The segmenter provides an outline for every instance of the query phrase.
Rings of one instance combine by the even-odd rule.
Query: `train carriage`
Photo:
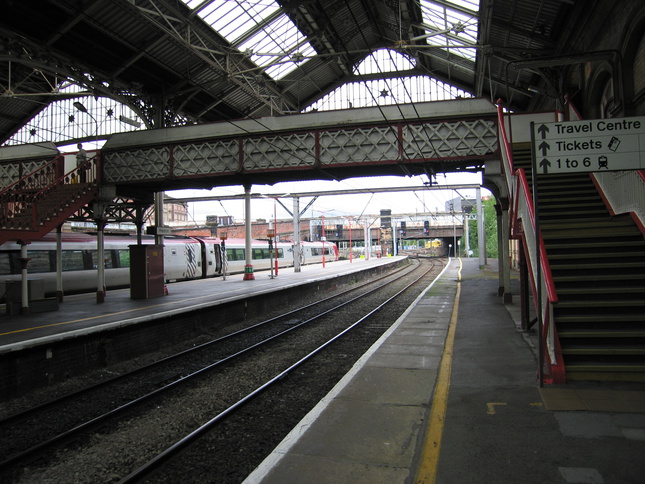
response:
[[[177,236],[165,236],[164,241],[164,265],[165,281],[170,282],[220,276],[225,268],[227,274],[243,273],[246,262],[245,239],[227,239],[223,245],[220,238]],[[62,256],[63,290],[66,294],[96,290],[98,253],[95,235],[77,233],[62,233]],[[137,244],[136,235],[105,235],[104,240],[104,260],[106,288],[128,287],[130,283],[130,255],[129,246]],[[45,294],[56,294],[56,234],[53,232],[27,246],[28,268],[29,277],[44,280]],[[268,241],[253,240],[251,245],[253,270],[266,270],[276,263],[281,268],[293,266],[293,244],[289,242],[277,242],[270,251]],[[0,282],[21,280],[20,245],[14,242],[8,242],[0,246]],[[320,263],[323,257],[323,242],[302,242],[301,264]],[[326,261],[330,262],[339,258],[335,244],[326,241],[324,249]],[[154,236],[142,236],[142,244],[154,244]],[[4,302],[4,294],[0,293],[0,302]]]

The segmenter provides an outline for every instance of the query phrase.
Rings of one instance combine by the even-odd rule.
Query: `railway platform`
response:
[[[571,383],[565,387],[539,388],[537,374],[536,335],[519,330],[519,306],[503,303],[497,295],[498,281],[496,262],[480,270],[477,259],[453,260],[441,278],[421,296],[321,402],[293,430],[274,451],[246,480],[243,484],[350,483],[390,484],[397,483],[641,483],[645,482],[645,392],[642,384]]]
[[[272,278],[270,271],[255,271],[255,280],[244,281],[244,274],[235,274],[222,277],[201,279],[168,284],[168,295],[146,299],[131,299],[129,289],[108,290],[104,303],[98,305],[95,293],[66,295],[58,311],[9,316],[4,309],[4,305],[0,305],[0,354],[41,345],[68,338],[104,331],[108,329],[134,325],[157,319],[211,307],[257,295],[279,291],[313,281],[322,281],[400,261],[402,257],[358,259],[327,262],[324,267],[320,264],[303,265],[297,274],[292,267],[279,269],[278,275]]]
[[[353,283],[384,271],[388,265],[406,264],[405,257],[391,257],[327,262],[324,267],[320,264],[303,265],[299,273],[292,268],[280,268],[277,277],[270,277],[271,271],[256,271],[254,280],[244,280],[244,274],[228,275],[225,280],[221,277],[186,281],[167,285],[168,295],[145,299],[132,299],[129,289],[108,291],[104,303],[98,304],[94,293],[66,296],[58,311],[12,315],[2,312],[0,320],[0,400],[13,398],[95,371],[101,371],[113,364],[133,359],[152,351],[193,340],[203,335],[218,331],[223,326],[233,326],[286,305],[311,301],[341,285]]]

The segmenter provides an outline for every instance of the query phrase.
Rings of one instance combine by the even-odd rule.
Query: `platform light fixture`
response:
[[[79,101],[75,101],[73,104],[74,107],[79,111],[80,111],[84,113],[88,113],[88,111],[86,107],[80,102]]]

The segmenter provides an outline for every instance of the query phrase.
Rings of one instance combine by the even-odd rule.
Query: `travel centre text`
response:
[[[590,133],[594,132],[594,125],[597,132],[632,130],[636,130],[641,129],[642,124],[640,120],[632,120],[625,119],[621,120],[602,120],[581,124],[555,124],[557,134],[565,134]]]

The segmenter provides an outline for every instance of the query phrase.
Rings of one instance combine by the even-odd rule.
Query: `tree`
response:
[[[491,258],[498,258],[498,245],[497,216],[495,207],[496,201],[493,197],[482,199],[482,206],[484,217],[484,226],[486,245],[486,257]],[[472,218],[469,222],[469,241],[470,247],[474,252],[475,257],[479,257],[479,240],[477,228],[477,220]]]

